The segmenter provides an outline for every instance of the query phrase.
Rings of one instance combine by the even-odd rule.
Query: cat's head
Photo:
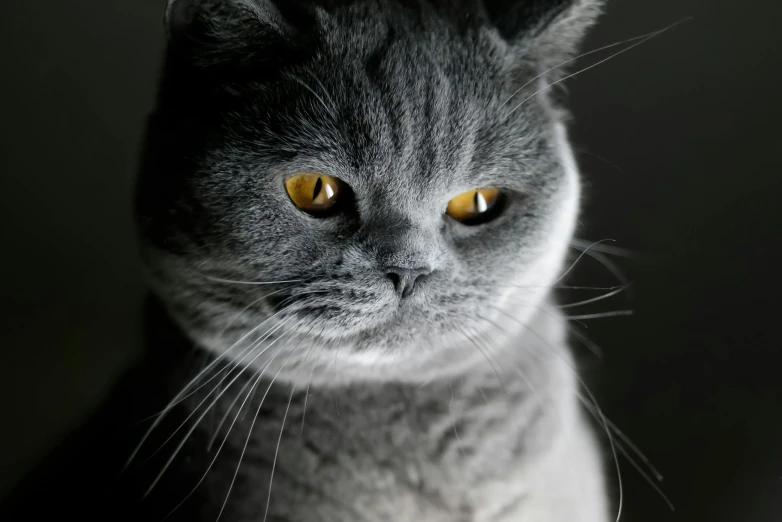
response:
[[[138,190],[138,219],[145,261],[156,290],[187,334],[205,348],[242,362],[286,364],[280,375],[293,378],[301,372],[353,378],[410,376],[471,362],[499,327],[519,328],[541,304],[559,272],[577,211],[578,181],[558,111],[544,87],[562,76],[561,69],[545,72],[568,59],[601,4],[595,0],[387,0],[171,0],[167,17],[169,44],[157,111],[151,118]]]

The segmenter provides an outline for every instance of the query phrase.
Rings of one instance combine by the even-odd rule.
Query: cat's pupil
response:
[[[322,189],[323,183],[322,178],[318,177],[314,187],[313,195],[312,197],[313,201],[316,200]]]

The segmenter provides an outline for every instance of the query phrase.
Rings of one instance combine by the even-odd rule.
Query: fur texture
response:
[[[591,0],[420,0],[370,1],[173,0],[167,14],[169,45],[157,112],[152,116],[138,191],[138,221],[144,256],[154,288],[183,332],[215,359],[184,393],[209,382],[179,403],[198,421],[203,411],[227,421],[220,426],[198,423],[177,457],[188,459],[192,486],[206,476],[197,492],[199,519],[306,521],[605,521],[607,512],[597,451],[576,407],[576,378],[567,352],[562,318],[546,304],[560,273],[578,208],[578,178],[559,107],[547,91],[531,96],[562,75],[561,69],[540,74],[570,58],[601,5]],[[284,178],[300,171],[316,171],[340,178],[351,188],[345,211],[321,220],[299,211],[284,193]],[[505,195],[501,215],[486,224],[468,227],[444,215],[450,198],[480,187],[500,187]],[[390,267],[425,268],[431,273],[403,300],[386,274]],[[223,457],[214,461],[203,445],[215,429]]]

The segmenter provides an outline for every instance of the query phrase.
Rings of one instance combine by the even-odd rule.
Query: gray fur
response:
[[[240,389],[255,391],[225,442],[226,458],[208,472],[203,494],[218,513],[246,440],[250,442],[223,516],[232,521],[264,520],[272,466],[275,470],[267,520],[312,521],[374,520],[417,521],[604,521],[607,515],[596,449],[575,405],[575,377],[565,345],[563,320],[547,305],[549,290],[558,277],[577,211],[578,183],[561,120],[563,114],[546,91],[515,110],[517,104],[562,74],[559,70],[524,85],[540,73],[569,58],[601,4],[590,0],[485,1],[367,1],[173,0],[167,16],[170,40],[158,111],[152,118],[138,195],[139,228],[150,280],[180,327],[200,348],[239,365],[232,376],[244,371],[212,408],[228,414],[225,432],[245,395],[232,403]],[[333,217],[317,219],[296,209],[282,188],[285,177],[300,171],[319,171],[343,179],[352,189],[353,207]],[[448,200],[466,190],[498,186],[508,195],[505,209],[495,221],[469,228],[443,215]],[[401,300],[386,275],[390,267],[432,270],[409,297]],[[212,457],[189,445],[184,453],[206,468]],[[306,390],[310,390],[307,419],[299,435]],[[257,408],[260,413],[249,439],[244,438]],[[201,402],[196,394],[183,403],[193,409]],[[193,437],[208,437],[206,426]],[[280,436],[283,417],[290,424]]]

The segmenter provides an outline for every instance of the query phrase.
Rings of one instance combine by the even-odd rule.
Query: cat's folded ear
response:
[[[572,57],[588,29],[593,25],[605,2],[604,0],[483,0],[484,7],[492,23],[504,39],[527,61],[534,61],[537,67],[544,70],[555,66]]]
[[[243,23],[251,22],[262,23],[267,29],[272,30],[282,31],[284,23],[280,12],[272,0],[168,0],[168,4],[165,17],[166,27],[170,37],[177,38],[187,34],[191,34],[199,29],[211,29],[217,36],[231,29],[239,29]]]
[[[301,44],[301,38],[295,29],[296,23],[305,13],[289,0],[168,0],[165,21],[170,48],[180,57],[185,56],[195,65],[202,66],[230,63],[238,64],[251,60],[255,63],[277,59],[294,45],[294,38]]]

